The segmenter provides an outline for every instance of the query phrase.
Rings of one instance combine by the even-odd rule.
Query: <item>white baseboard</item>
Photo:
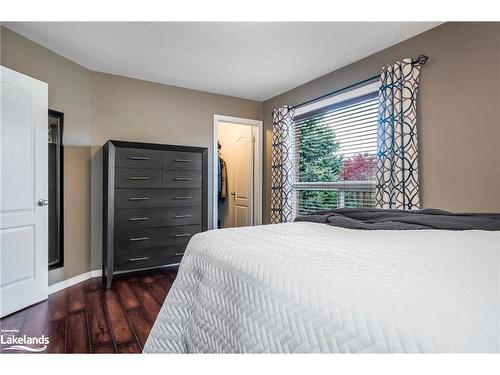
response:
[[[58,283],[50,285],[48,288],[48,293],[49,295],[76,284],[95,277],[102,277],[102,270],[98,270],[93,270],[76,276],[66,280],[64,280]],[[178,263],[165,266],[165,268],[176,267],[180,264]],[[134,272],[130,270],[122,271],[116,272],[116,274]],[[145,268],[140,270],[146,270],[158,268],[159,267],[153,267],[149,268]]]
[[[98,277],[102,276],[102,270],[93,270],[76,276],[66,280],[64,280],[58,283],[50,285],[48,288],[48,293],[49,295],[76,284],[82,282],[91,278]]]

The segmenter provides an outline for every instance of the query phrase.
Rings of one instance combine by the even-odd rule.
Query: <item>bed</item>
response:
[[[352,229],[346,224],[332,223],[320,215],[300,222],[208,231],[198,234],[191,239],[179,269],[178,275],[164,303],[144,348],[144,353],[345,353],[388,352],[392,353],[461,352],[500,352],[500,231],[496,230],[500,217],[493,217],[493,227],[487,230],[411,229],[374,230]]]

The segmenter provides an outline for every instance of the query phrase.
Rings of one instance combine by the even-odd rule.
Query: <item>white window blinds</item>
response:
[[[374,207],[374,182],[376,163],[378,110],[378,92],[360,95],[298,115],[294,119],[293,147],[295,158],[294,167],[293,202],[296,217],[297,216],[320,210],[345,207]]]

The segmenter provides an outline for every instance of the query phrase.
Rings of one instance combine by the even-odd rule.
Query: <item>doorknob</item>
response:
[[[234,196],[235,196],[235,192],[231,192],[230,194]]]
[[[41,199],[38,201],[38,205],[44,207],[42,206],[47,206],[48,204],[48,200],[46,199]]]

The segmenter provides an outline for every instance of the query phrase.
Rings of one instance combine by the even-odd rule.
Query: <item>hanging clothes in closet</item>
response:
[[[223,202],[226,200],[228,188],[227,169],[227,165],[223,158],[222,158],[220,154],[221,146],[218,142],[218,153],[219,151],[218,160],[218,197],[219,203]]]

